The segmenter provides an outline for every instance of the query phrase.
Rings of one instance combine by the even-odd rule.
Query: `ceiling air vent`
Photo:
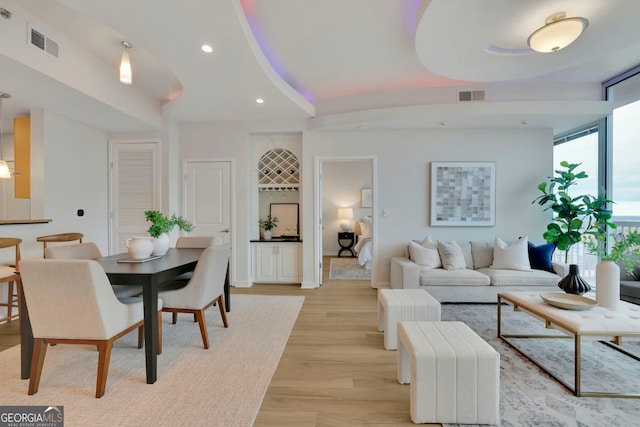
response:
[[[458,94],[458,101],[461,102],[480,101],[484,101],[485,99],[485,91],[483,90],[478,90],[474,91],[459,91]]]
[[[44,51],[57,58],[59,50],[59,45],[54,41],[47,37],[42,33],[38,31],[33,28],[30,28],[29,33],[29,39],[31,44],[36,47]]]

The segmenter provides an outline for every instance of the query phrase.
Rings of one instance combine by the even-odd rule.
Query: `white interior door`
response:
[[[185,168],[185,217],[194,224],[194,229],[191,235],[212,236],[216,237],[216,243],[230,243],[232,194],[231,187],[231,161],[213,161],[186,161]]]
[[[110,178],[110,217],[109,250],[111,254],[128,252],[125,243],[127,237],[136,236],[147,236],[149,225],[145,218],[144,211],[152,209],[159,209],[160,201],[158,182],[159,182],[158,161],[158,144],[154,141],[133,142],[129,141],[111,141],[110,146]]]

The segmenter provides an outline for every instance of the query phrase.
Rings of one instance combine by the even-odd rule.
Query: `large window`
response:
[[[611,207],[613,212],[613,219],[619,231],[626,232],[631,229],[640,229],[640,173],[636,153],[640,144],[640,65],[603,83],[604,98],[613,102],[613,114],[600,122],[556,137],[554,151],[554,169],[558,168],[560,161],[565,160],[571,163],[581,163],[580,169],[586,171],[590,178],[581,183],[581,188],[575,187],[573,194],[588,194],[597,195],[599,188],[604,188],[607,196],[615,202]],[[569,263],[578,264],[582,276],[593,285],[595,281],[595,265],[598,259],[584,251],[583,245],[574,245],[569,254]],[[556,260],[563,261],[564,253],[556,253]]]
[[[618,227],[615,231],[626,232],[631,229],[640,229],[640,173],[636,154],[639,146],[640,124],[640,66],[639,66],[604,83],[605,98],[613,102],[614,110],[612,116],[607,119],[607,148],[605,160],[601,160],[607,172],[607,193],[615,202],[612,207],[614,221]]]
[[[598,167],[599,139],[599,124],[593,124],[557,137],[556,136],[553,156],[554,170],[559,169],[562,161],[581,164],[578,170],[587,172],[588,178],[579,180],[577,185],[571,188],[570,195],[574,196],[585,194],[598,195],[599,182]],[[571,247],[568,256],[568,263],[577,264],[580,271],[580,275],[592,285],[595,284],[595,267],[597,263],[597,257],[586,252],[582,244],[576,244]],[[565,252],[556,251],[554,255],[554,261],[565,262]]]

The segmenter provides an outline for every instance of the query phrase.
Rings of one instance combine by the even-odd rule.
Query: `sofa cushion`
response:
[[[538,269],[553,272],[552,260],[553,254],[556,248],[557,244],[556,242],[549,243],[538,245],[536,245],[529,241],[528,244],[528,252],[530,264],[532,269]]]
[[[531,271],[531,266],[529,261],[528,248],[527,244],[528,240],[526,236],[524,236],[512,244],[508,244],[498,237],[495,238],[494,245],[494,251],[493,261],[490,268],[495,269],[505,269],[514,270]]]
[[[473,270],[474,268],[474,264],[472,255],[471,250],[471,243],[467,241],[463,242],[457,241],[456,242],[461,249],[462,250],[465,261],[465,265],[467,269],[469,269]]]
[[[486,268],[490,267],[493,260],[493,248],[492,244],[484,242],[474,242],[470,242],[474,266],[472,267],[475,269],[482,268]]]
[[[412,260],[422,268],[438,268],[442,266],[440,258],[439,253],[435,245],[432,245],[432,247],[426,247],[413,241],[409,242],[409,247],[410,259]]]
[[[640,301],[640,282],[631,280],[620,280],[620,292],[622,300],[638,304]]]
[[[464,255],[459,245],[454,241],[448,242],[438,241],[437,246],[444,269],[449,270],[466,269],[466,263]]]
[[[444,285],[449,286],[488,286],[490,283],[490,278],[486,275],[476,271],[468,269],[445,270],[444,268],[440,268],[436,269],[420,269],[420,285],[423,286]]]
[[[506,269],[482,268],[477,270],[477,272],[487,275],[490,279],[491,285],[496,286],[551,286],[556,286],[561,279],[559,275],[542,270],[533,270],[525,271]]]

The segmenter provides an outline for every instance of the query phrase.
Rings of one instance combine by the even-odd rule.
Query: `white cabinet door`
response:
[[[265,243],[266,244],[260,243],[256,245],[256,282],[271,283],[278,281],[278,273],[277,269],[278,265],[277,260],[276,245]]]
[[[278,245],[278,263],[279,281],[287,283],[299,283],[299,262],[298,251],[299,245],[294,243],[284,244]]]
[[[261,243],[252,243],[252,253],[253,257],[252,274],[253,281],[257,283],[300,283],[299,272],[300,270],[299,243]]]

